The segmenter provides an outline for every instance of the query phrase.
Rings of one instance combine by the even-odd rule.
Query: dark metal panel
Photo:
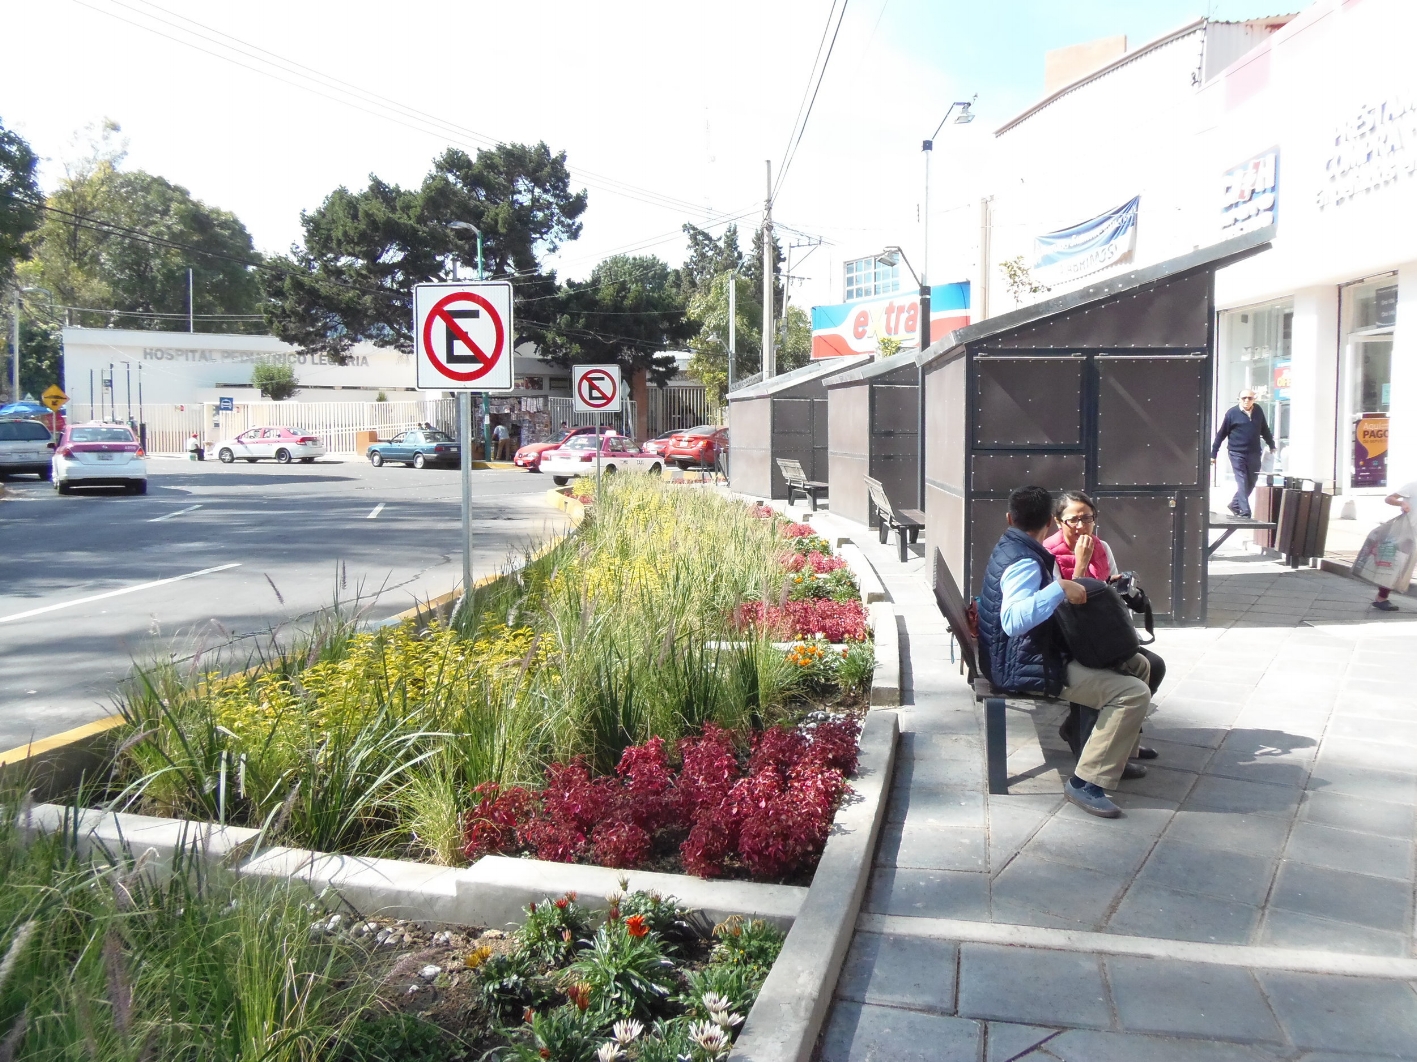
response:
[[[826,482],[828,474],[829,432],[829,402],[824,388],[823,397],[812,400],[812,420],[813,464],[807,468],[809,479]]]
[[[948,362],[938,363],[926,374],[926,421],[922,452],[925,457],[925,475],[927,486],[932,481],[962,493],[965,485],[965,457],[968,445],[966,387],[966,359],[962,356]]]
[[[1180,526],[1177,572],[1178,586],[1174,593],[1175,605],[1171,619],[1177,625],[1202,625],[1206,622],[1205,601],[1207,559],[1204,550],[1207,538],[1208,506],[1204,492],[1178,494],[1177,520]]]
[[[918,386],[876,385],[871,387],[872,403],[872,434],[876,436],[884,434],[906,434],[913,435],[917,433],[918,404]]]
[[[1080,357],[1063,356],[1042,358],[981,357],[975,359],[974,421],[974,446],[989,448],[1077,447],[1081,445],[1081,413],[1084,360]]]
[[[812,403],[810,399],[792,398],[772,398],[772,428],[774,435],[797,433],[811,434],[812,429]]]
[[[1169,357],[1140,357],[1100,355],[1096,360],[1098,380],[1098,487],[1198,486],[1201,481],[1204,412],[1209,397],[1204,392],[1204,355]]]
[[[1134,289],[1118,296],[1039,320],[986,340],[989,349],[1071,348],[1076,349],[1144,348],[1204,345],[1208,336],[1212,272],[1206,270]]]
[[[771,463],[771,413],[770,398],[734,402],[731,407],[729,464],[730,480],[735,491],[764,498],[786,495],[784,490],[774,495],[774,478]]]
[[[915,508],[918,473],[918,467],[914,454],[896,455],[883,455],[878,453],[873,455],[870,463],[871,475],[880,482],[894,505],[898,508]]]
[[[1045,453],[987,452],[976,451],[971,456],[970,490],[977,493],[1009,492],[1018,487],[1031,484],[1042,486],[1050,490],[1081,489],[1086,481],[1086,458],[1084,454]]]
[[[832,451],[828,458],[829,470],[828,474],[830,506],[831,512],[861,524],[867,524],[869,515],[868,494],[864,480],[868,467],[866,456]]]
[[[925,494],[926,527],[922,537],[927,541],[926,556],[933,560],[937,547],[959,586],[966,586],[964,500],[959,494],[942,488],[932,483],[927,483]],[[934,572],[931,566],[930,579],[934,581]]]
[[[1172,613],[1173,561],[1178,544],[1176,499],[1172,493],[1099,494],[1094,495],[1098,508],[1098,534],[1112,549],[1120,569],[1136,572],[1158,615]]]
[[[1008,499],[989,499],[973,498],[968,502],[969,522],[969,546],[970,566],[967,583],[959,584],[968,587],[969,596],[976,596],[980,593],[983,576],[987,566],[988,559],[999,539],[1007,528]]]

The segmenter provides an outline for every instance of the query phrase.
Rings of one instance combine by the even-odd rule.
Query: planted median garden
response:
[[[488,854],[806,885],[857,765],[857,737],[875,660],[855,578],[810,527],[709,491],[619,475],[601,487],[577,483],[589,514],[576,531],[464,598],[446,620],[366,628],[357,608],[336,609],[259,660],[210,659],[138,668],[121,692],[122,727],[110,773],[76,798],[77,804],[190,820],[193,849],[164,866],[133,850],[85,851],[76,825],[43,834],[29,828],[24,786],[0,797],[0,1058],[471,1059],[655,1062],[724,1059],[782,945],[782,932],[763,922],[732,917],[714,927],[670,897],[623,888],[607,898],[547,897],[525,908],[520,926],[432,929],[363,912],[294,881],[251,879],[193,854],[209,823],[261,830],[240,854],[271,845],[462,866]]]

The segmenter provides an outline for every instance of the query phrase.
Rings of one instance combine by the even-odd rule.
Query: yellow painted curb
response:
[[[123,724],[124,720],[121,715],[112,715],[82,726],[0,753],[0,767],[12,766],[105,733]]]
[[[576,527],[584,520],[587,510],[585,504],[569,495],[570,487],[564,488],[555,488],[547,492],[547,500],[551,506],[564,512]]]

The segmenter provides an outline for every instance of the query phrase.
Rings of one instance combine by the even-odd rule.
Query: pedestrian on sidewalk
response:
[[[1417,515],[1413,515],[1413,505],[1417,498],[1417,479],[1398,489],[1385,499],[1386,504],[1400,508],[1407,517],[1412,526],[1413,533],[1417,536]],[[1387,612],[1399,611],[1398,606],[1389,600],[1390,587],[1378,586],[1375,600],[1370,605],[1375,609]]]
[[[493,437],[495,444],[495,455],[497,460],[505,460],[509,439],[507,427],[503,424],[498,423],[493,430]]]
[[[1262,407],[1257,406],[1255,392],[1246,387],[1240,392],[1238,404],[1229,409],[1222,420],[1213,443],[1211,463],[1215,464],[1221,444],[1226,442],[1237,488],[1235,496],[1228,507],[1233,516],[1248,519],[1252,517],[1249,499],[1261,470],[1262,460],[1262,442],[1273,453],[1276,445]]]
[[[1009,497],[1008,527],[993,550],[986,568],[978,608],[978,630],[981,667],[994,686],[1007,691],[1042,694],[1099,709],[1098,720],[1065,787],[1065,797],[1093,815],[1118,818],[1122,811],[1107,795],[1127,773],[1150,701],[1148,661],[1138,653],[1117,670],[1094,669],[1064,658],[1052,617],[1064,600],[1083,605],[1088,597],[1083,585],[1057,575],[1057,564],[1043,544],[1053,526],[1053,498],[1046,489],[1034,485],[1017,488]],[[1133,778],[1144,772],[1140,765],[1131,765]]]

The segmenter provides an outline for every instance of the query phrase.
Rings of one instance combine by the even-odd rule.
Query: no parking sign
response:
[[[582,365],[573,367],[573,409],[577,412],[602,413],[621,411],[621,379],[619,365]]]
[[[475,281],[415,285],[414,292],[414,331],[418,389],[449,391],[511,391],[513,382],[513,357],[512,285],[505,281]]]

